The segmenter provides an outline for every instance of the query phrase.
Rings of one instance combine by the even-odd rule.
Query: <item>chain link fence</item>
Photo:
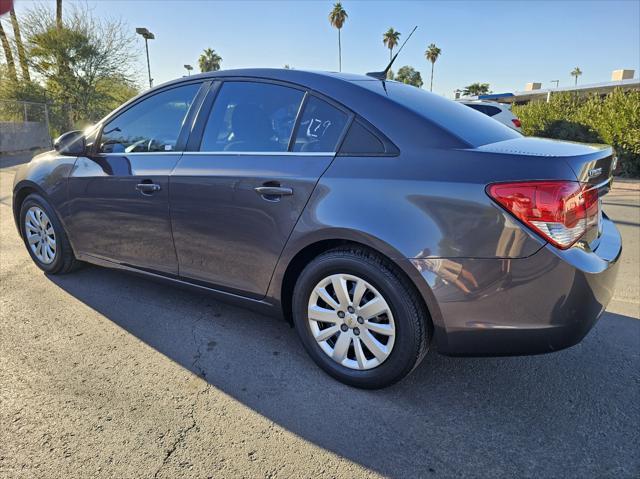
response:
[[[49,128],[49,106],[45,103],[41,103],[26,101],[6,100],[0,99],[0,122],[44,122]]]
[[[50,147],[52,143],[51,138],[49,114],[50,110],[48,104],[26,101],[6,100],[0,99],[0,152],[10,152]]]

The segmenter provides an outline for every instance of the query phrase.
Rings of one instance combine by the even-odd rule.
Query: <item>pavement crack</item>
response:
[[[153,478],[157,478],[162,470],[168,463],[170,459],[177,449],[185,442],[190,431],[196,427],[197,423],[195,417],[195,409],[201,394],[205,393],[211,386],[207,383],[204,388],[198,391],[189,411],[190,424],[186,427],[180,430],[177,437],[166,451],[162,462],[154,474]],[[196,330],[198,325],[203,318],[198,318],[193,323],[191,329],[194,344],[196,347],[196,352],[193,357],[191,368],[194,371],[202,378],[206,378],[206,372],[199,363],[202,353],[201,349],[204,342],[197,334]]]
[[[186,427],[181,429],[178,433],[178,435],[169,448],[165,451],[165,455],[162,462],[153,475],[154,479],[158,478],[161,471],[168,463],[171,457],[180,446],[184,444],[189,433],[197,426],[197,422],[195,418],[195,409],[199,399],[200,395],[208,390],[209,386],[208,383],[202,390],[198,391],[189,411],[190,424]]]
[[[191,329],[194,344],[196,347],[196,352],[193,358],[191,369],[197,373],[201,377],[206,379],[206,372],[199,363],[202,353],[201,348],[203,345],[202,339],[198,337],[196,333],[196,329],[202,318],[197,318],[194,322]]]
[[[192,421],[189,426],[180,431],[177,438],[166,452],[162,463],[159,468],[155,472],[153,477],[157,478],[161,471],[166,465],[169,461],[174,452],[177,450],[178,446],[184,442],[188,433],[196,426],[196,423],[192,416]]]

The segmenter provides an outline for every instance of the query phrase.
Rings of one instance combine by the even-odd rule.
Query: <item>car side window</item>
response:
[[[493,106],[487,105],[486,108],[485,114],[486,114],[489,116],[494,116],[500,113],[501,112],[500,108]]]
[[[484,105],[474,104],[464,104],[470,108],[480,112],[486,115],[487,113],[485,109]]]
[[[345,155],[378,155],[386,153],[385,147],[382,141],[372,132],[356,120],[352,124],[341,146],[340,154]]]
[[[480,112],[488,116],[494,116],[498,114],[501,110],[497,107],[489,105],[475,104],[466,104],[467,106]]]
[[[121,153],[174,151],[183,122],[201,84],[189,84],[158,93],[136,104],[119,115],[104,126],[100,139],[98,151],[102,153]]]
[[[296,89],[274,84],[258,82],[226,81],[222,86],[216,98],[205,127],[199,151],[283,152],[287,151],[296,118],[304,93]]]
[[[311,95],[305,104],[297,131],[293,151],[298,152],[336,152],[337,144],[345,128],[348,118],[347,114],[337,108],[322,100]]]

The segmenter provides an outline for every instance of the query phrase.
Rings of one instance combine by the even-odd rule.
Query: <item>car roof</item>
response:
[[[213,72],[208,72],[184,77],[164,83],[156,88],[159,88],[174,84],[201,79],[248,78],[258,78],[283,81],[310,87],[329,81],[342,82],[360,82],[364,81],[381,82],[375,78],[360,74],[337,72],[304,70],[271,68],[246,68],[244,69],[237,69],[221,70]]]
[[[481,100],[471,100],[457,99],[456,101],[460,103],[467,104],[475,104],[482,105],[480,104],[495,106],[500,108],[504,108],[509,109],[508,107],[509,106],[502,103],[497,102],[493,101]]]

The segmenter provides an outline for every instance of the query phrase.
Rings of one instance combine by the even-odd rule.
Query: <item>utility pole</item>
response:
[[[153,40],[155,38],[154,34],[147,29],[148,28],[140,27],[136,29],[136,33],[140,34],[145,40],[145,44],[147,63],[148,71],[149,87],[152,88],[153,84],[153,80],[151,76],[150,69],[149,53],[148,46],[148,40]]]

